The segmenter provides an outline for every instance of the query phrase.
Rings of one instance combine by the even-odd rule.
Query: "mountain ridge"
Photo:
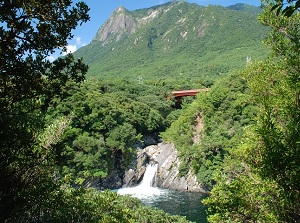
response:
[[[194,3],[176,3],[171,2],[161,5],[139,10],[129,11],[123,7],[118,7],[111,16],[99,29],[91,43],[75,52],[75,56],[84,58],[84,61],[90,65],[88,76],[95,76],[99,78],[133,78],[142,77],[147,79],[160,78],[171,82],[170,78],[184,78],[183,82],[188,79],[201,78],[208,76],[217,76],[235,68],[240,68],[246,65],[246,58],[251,56],[254,60],[263,58],[266,53],[263,49],[261,41],[266,35],[267,29],[258,23],[256,10],[249,11],[249,6],[236,5],[232,8],[217,6],[200,6]]]
[[[146,22],[148,22],[159,14],[162,14],[168,11],[173,7],[177,5],[170,2],[164,4],[156,6],[151,7],[146,9],[140,9],[132,11],[127,10],[124,6],[120,6],[115,10],[114,10],[111,16],[98,30],[96,35],[93,39],[93,41],[100,41],[100,42],[104,41],[103,45],[107,45],[106,38],[103,38],[103,33],[105,34],[104,36],[107,37],[117,31],[123,31],[125,30],[124,34],[130,34],[134,32],[136,27]],[[236,4],[225,7],[231,10],[242,11],[250,13],[254,13],[257,14],[262,10],[258,7],[249,5],[250,4],[236,3]],[[148,15],[143,17],[135,15],[139,13],[133,13],[146,10],[148,11]],[[194,3],[176,3],[179,4],[189,4],[193,5]],[[119,34],[116,41],[120,40],[121,36]],[[168,7],[167,9],[163,9],[164,5]],[[108,34],[109,30],[111,33]],[[110,27],[111,29],[107,28]],[[202,7],[204,6],[199,6]]]

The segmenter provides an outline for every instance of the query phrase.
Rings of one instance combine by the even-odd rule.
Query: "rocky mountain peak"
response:
[[[94,39],[94,40],[102,42],[102,45],[105,45],[109,43],[114,41],[116,42],[120,40],[124,35],[128,35],[134,32],[136,27],[136,22],[133,16],[131,16],[129,12],[123,6],[119,6],[113,13],[106,23],[103,24],[98,31]]]
[[[122,7],[124,6],[120,6],[113,12],[116,13],[125,13],[127,11],[126,8]]]
[[[247,56],[259,59],[264,55],[261,42],[267,35],[267,28],[259,24],[256,13],[250,13],[251,9],[261,9],[255,6],[237,5],[233,7],[211,6],[206,7],[191,3],[179,3],[170,2],[161,5],[130,11],[121,6],[115,9],[111,16],[99,29],[93,41],[75,52],[77,57],[84,57],[86,62],[90,65],[89,75],[114,76],[118,74],[123,77],[131,77],[135,79],[148,76],[170,80],[183,77],[204,79],[209,76],[223,74],[233,67],[244,67]]]

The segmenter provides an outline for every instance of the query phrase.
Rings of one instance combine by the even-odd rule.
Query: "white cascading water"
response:
[[[153,164],[149,164],[146,168],[146,170],[144,174],[142,182],[138,185],[134,187],[128,188],[122,188],[116,191],[121,195],[130,194],[135,197],[139,198],[143,198],[152,197],[152,196],[161,194],[161,190],[159,188],[153,187],[152,188],[153,180],[154,179],[157,169],[158,165],[157,164],[151,165]]]
[[[203,197],[198,193],[187,193],[169,190],[156,187],[152,187],[154,178],[157,171],[158,165],[153,165],[149,164],[146,168],[143,178],[142,182],[138,185],[134,187],[128,188],[122,188],[115,191],[122,195],[128,194],[139,199],[142,204],[164,210],[167,213],[180,215],[187,216],[187,219],[191,220],[194,222],[206,222],[206,216],[205,212],[206,208],[199,202]]]
[[[153,183],[153,180],[157,171],[158,164],[157,166],[157,164],[151,165],[153,164],[149,164],[146,169],[141,183],[138,185],[141,187],[148,188],[146,187],[151,187]]]

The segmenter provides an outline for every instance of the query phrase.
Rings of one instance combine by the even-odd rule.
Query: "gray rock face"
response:
[[[153,185],[158,187],[165,188],[182,191],[195,192],[208,192],[201,185],[197,180],[195,175],[190,171],[184,176],[179,175],[179,171],[180,161],[177,150],[175,148],[174,144],[170,143],[158,143],[158,144],[147,146],[147,143],[141,146],[146,146],[144,149],[138,148],[135,157],[130,166],[125,172],[119,168],[117,168],[110,173],[106,178],[102,179],[99,178],[91,180],[87,180],[86,187],[95,187],[99,189],[116,189],[122,187],[131,187],[136,185],[141,182],[147,166],[150,163],[157,163],[158,167],[156,175],[154,180]],[[157,143],[154,138],[149,137],[150,141],[154,143]]]
[[[131,166],[133,167],[129,169],[125,172],[125,174],[123,179],[123,183],[122,187],[130,187],[135,185],[139,182],[140,182],[145,171],[148,160],[148,156],[147,155],[142,149],[138,149],[136,158]]]
[[[136,27],[136,23],[135,19],[126,13],[126,9],[122,7],[119,7],[119,8],[115,10],[113,15],[110,18],[98,31],[94,39],[94,40],[101,41],[103,46],[107,44],[111,41],[119,41],[123,36],[124,35],[128,35],[134,32]]]
[[[179,176],[179,168],[180,162],[177,151],[172,143],[167,144],[163,143],[158,144],[149,146],[143,149],[138,151],[137,167],[136,170],[130,169],[126,172],[125,177],[123,182],[125,186],[131,186],[140,181],[141,178],[145,171],[146,166],[149,162],[153,162],[158,163],[158,170],[154,182],[154,186],[163,188],[167,188],[176,190],[192,192],[208,192],[203,188],[202,188],[200,183],[198,183],[195,175],[190,171],[184,176]]]

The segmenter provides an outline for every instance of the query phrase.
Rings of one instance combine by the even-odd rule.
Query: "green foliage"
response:
[[[28,209],[25,214],[8,219],[8,222],[19,222],[21,218],[22,222],[58,222],[78,222],[76,221],[91,223],[117,223],[122,222],[126,223],[137,222],[149,222],[158,223],[169,222],[188,223],[185,217],[169,215],[160,210],[143,206],[139,200],[126,196],[121,196],[116,193],[108,191],[103,192],[90,189],[76,189],[64,186],[53,191],[44,197],[44,202],[36,201],[35,205]]]
[[[117,168],[123,171],[131,160],[134,153],[133,149],[135,144],[142,140],[143,135],[155,134],[160,131],[166,128],[167,122],[165,120],[172,109],[172,100],[168,101],[162,93],[162,88],[137,82],[132,83],[123,81],[122,86],[117,82],[111,83],[95,80],[88,80],[80,85],[69,83],[63,92],[64,98],[57,98],[52,102],[47,119],[51,123],[58,117],[70,117],[71,121],[57,147],[60,152],[58,156],[60,160],[59,165],[62,176],[66,182],[74,183],[78,185],[83,185],[90,180],[94,179],[104,178]]]
[[[268,60],[253,65],[245,72],[253,101],[259,106],[257,121],[247,132],[243,141],[236,150],[232,150],[228,161],[223,164],[224,173],[216,176],[217,183],[210,196],[205,202],[209,206],[210,222],[227,222],[229,218],[231,222],[299,222],[300,216],[299,195],[299,166],[300,136],[299,123],[300,119],[299,112],[300,79],[299,60],[299,14],[293,14],[289,18],[281,14],[277,16],[270,5],[259,18],[263,23],[272,27],[270,35],[265,41],[272,49],[272,54]]]
[[[72,80],[78,82],[84,79],[87,67],[80,59],[75,60],[71,54],[52,63],[46,59],[55,49],[67,46],[67,40],[72,37],[71,32],[77,25],[87,21],[89,17],[87,13],[89,9],[85,3],[80,2],[71,8],[72,1],[48,1],[44,2],[32,0],[25,3],[21,1],[2,1],[0,5],[0,20],[1,24],[0,31],[0,70],[1,74],[0,83],[0,145],[1,149],[0,160],[0,221],[5,223],[8,218],[17,215],[23,215],[29,209],[35,205],[36,201],[41,200],[56,187],[53,181],[56,152],[51,145],[58,142],[68,123],[68,118],[58,118],[52,122],[53,126],[45,127],[44,116],[43,112],[47,109],[49,101],[60,92],[67,81]]]
[[[119,41],[111,40],[115,35],[108,36],[106,41],[98,41],[98,36],[88,45],[79,49],[74,55],[83,57],[85,62],[90,66],[87,76],[114,81],[119,78],[133,81],[141,77],[144,82],[155,82],[159,84],[165,83],[173,90],[198,88],[208,82],[213,82],[231,70],[245,67],[247,56],[255,60],[265,58],[267,51],[260,42],[267,34],[267,28],[262,26],[257,20],[257,12],[251,13],[242,10],[238,11],[219,6],[202,7],[198,5],[184,2],[179,4],[166,4],[148,9],[132,11],[126,11],[126,15],[135,20],[146,21],[146,18],[156,10],[158,15],[137,26],[134,33],[124,35]],[[260,11],[258,7],[253,7]]]
[[[0,21],[2,25],[0,29],[1,35],[1,90],[1,106],[2,110],[11,108],[18,103],[26,102],[32,99],[41,100],[41,104],[44,102],[49,102],[49,98],[59,91],[69,78],[78,81],[83,80],[84,75],[87,71],[87,67],[79,60],[75,61],[71,54],[64,58],[60,58],[53,63],[44,59],[57,48],[67,46],[67,40],[72,37],[71,32],[79,23],[86,22],[89,18],[87,14],[88,8],[84,3],[78,3],[78,7],[70,8],[71,2],[62,3],[58,1],[49,2],[41,5],[38,1],[33,1],[25,5],[20,2],[12,3],[8,1],[4,1],[0,8],[1,14]],[[61,19],[61,23],[56,22]],[[54,3],[56,7],[53,7]]]
[[[257,108],[250,102],[245,81],[237,74],[233,74],[220,80],[206,93],[200,93],[195,101],[184,109],[181,113],[181,115],[162,135],[163,140],[174,142],[177,148],[180,152],[181,157],[184,161],[182,165],[182,174],[185,174],[190,167],[197,174],[199,182],[209,189],[214,185],[214,181],[213,177],[214,173],[219,171],[225,155],[233,148],[238,145],[243,133],[243,128],[251,123],[252,118],[256,114]]]
[[[136,135],[136,131],[131,124],[127,123],[121,124],[123,125],[118,126],[111,131],[108,136],[106,140],[107,147],[108,146],[112,148],[117,148],[123,150],[129,149],[125,146],[131,145],[138,140],[139,137]]]
[[[217,181],[217,183],[212,190],[210,196],[203,201],[204,204],[208,206],[208,220],[213,223],[222,222],[251,222],[255,221],[262,222],[281,222],[278,213],[284,209],[284,199],[282,195],[282,191],[274,181],[263,178],[259,175],[258,170],[248,163],[249,161],[253,162],[257,162],[258,160],[252,157],[259,157],[259,151],[255,150],[259,144],[253,126],[247,128],[245,132],[243,141],[239,145],[239,146],[232,149],[229,156],[224,160],[222,167],[222,172],[216,173],[214,177]]]
[[[289,17],[295,12],[299,11],[300,5],[300,1],[298,0],[285,0],[287,1],[281,0],[274,0],[272,1],[268,1],[267,3],[272,5],[272,7],[271,11],[272,11],[276,10],[276,14],[278,15],[281,14],[285,16]]]
[[[39,136],[37,137],[40,142],[39,144],[44,148],[47,149],[51,148],[51,146],[57,144],[60,139],[61,139],[62,135],[65,131],[65,130],[69,125],[72,119],[64,117],[61,117],[56,120],[53,120],[53,123],[47,126]]]
[[[284,203],[276,184],[273,182],[266,182],[262,183],[263,180],[256,175],[244,173],[239,173],[239,177],[226,183],[225,179],[216,185],[211,192],[211,196],[203,202],[204,204],[209,206],[208,213],[215,213],[208,216],[208,221],[213,223],[234,222],[251,222],[255,221],[260,222],[281,222],[278,216],[278,209],[284,208],[282,204]],[[273,209],[275,205],[277,209]]]

